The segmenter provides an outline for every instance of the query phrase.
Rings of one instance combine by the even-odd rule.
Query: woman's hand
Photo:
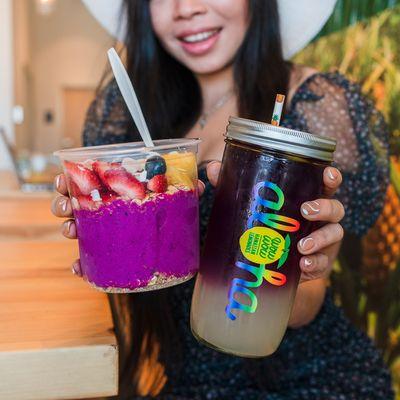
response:
[[[298,244],[298,250],[303,256],[300,261],[300,267],[302,271],[301,282],[327,277],[331,270],[333,263],[338,251],[343,235],[343,229],[339,223],[344,218],[344,207],[338,200],[330,199],[339,187],[342,181],[341,173],[335,168],[331,167],[327,167],[324,171],[323,179],[324,183],[324,194],[327,198],[312,200],[302,204],[301,209],[302,216],[309,221],[322,222],[326,225],[316,230],[306,237],[301,239]],[[220,162],[214,161],[207,165],[207,174],[211,184],[216,186],[221,166]]]
[[[61,175],[56,176],[54,183],[57,191],[60,195],[53,199],[51,208],[52,212],[55,216],[63,218],[68,218],[62,223],[61,228],[62,234],[66,237],[70,239],[77,239],[77,234],[75,222],[73,218],[72,207],[70,199],[68,196],[68,191],[65,176],[64,174],[59,174]],[[73,263],[72,268],[72,272],[77,275],[82,276],[79,259]]]
[[[304,203],[301,207],[302,215],[306,220],[325,223],[321,228],[316,230],[306,237],[301,239],[298,244],[298,250],[303,256],[300,261],[300,265],[302,272],[301,281],[304,281],[327,277],[332,269],[333,262],[337,255],[344,233],[343,229],[340,223],[345,214],[344,208],[341,202],[331,198],[340,186],[342,182],[342,175],[338,169],[331,167],[327,167],[324,171],[323,180],[325,185],[324,190],[325,198],[315,200]]]
[[[51,208],[52,212],[55,216],[63,218],[67,218],[67,220],[63,222],[61,228],[62,234],[66,237],[70,239],[77,239],[77,232],[75,222],[73,218],[72,206],[68,193],[66,179],[64,174],[59,174],[61,175],[56,176],[54,183],[57,191],[60,195],[53,199]],[[72,272],[76,275],[82,277],[82,273],[80,265],[80,260],[78,259],[73,263],[72,268]],[[198,181],[198,189],[199,195],[203,194],[205,186],[203,182]]]

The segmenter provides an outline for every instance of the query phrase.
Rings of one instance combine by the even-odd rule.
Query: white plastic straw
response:
[[[133,86],[130,80],[127,72],[120,58],[114,48],[110,48],[108,51],[108,56],[116,81],[127,106],[139,131],[139,132],[146,147],[155,147],[153,142],[139,103]]]

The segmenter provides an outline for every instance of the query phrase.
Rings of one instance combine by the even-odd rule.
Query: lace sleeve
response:
[[[343,226],[348,232],[358,235],[364,234],[374,223],[381,212],[389,179],[388,129],[382,116],[375,108],[372,102],[362,94],[359,86],[350,82],[344,77],[336,72],[331,74],[317,74],[309,78],[301,87],[293,98],[290,120],[294,122],[293,128],[300,129],[324,136],[336,138],[337,142],[337,149],[335,153],[335,164],[341,171],[343,175],[343,183],[336,197],[344,204],[346,215],[343,221]]]
[[[138,140],[131,128],[130,119],[128,111],[115,81],[111,81],[97,96],[90,106],[87,113],[82,136],[83,136],[83,146],[92,146],[128,142]]]

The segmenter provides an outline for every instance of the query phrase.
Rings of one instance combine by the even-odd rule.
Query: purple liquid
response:
[[[198,197],[195,191],[180,190],[172,194],[163,194],[140,205],[132,201],[117,200],[94,211],[84,210],[75,210],[82,270],[88,281],[98,288],[108,291],[124,291],[149,290],[171,285],[190,278],[197,272],[199,253]]]
[[[296,157],[281,155],[228,142],[225,151],[221,174],[208,230],[204,253],[201,263],[192,303],[191,323],[193,332],[197,338],[210,346],[225,352],[243,356],[259,357],[271,354],[276,350],[285,332],[290,314],[300,276],[299,262],[301,257],[297,249],[297,242],[311,232],[316,227],[301,216],[300,207],[303,202],[319,198],[323,187],[323,172],[325,164]],[[248,228],[249,218],[253,215],[255,199],[254,192],[256,185],[263,182],[269,182],[278,186],[284,194],[284,203],[278,211],[259,205],[258,212],[288,217],[300,222],[300,228],[294,232],[287,232],[273,228],[284,237],[288,235],[291,241],[286,262],[278,269],[278,262],[266,264],[265,268],[275,273],[285,274],[286,279],[285,285],[280,286],[272,284],[261,276],[260,285],[250,286],[257,281],[257,277],[247,270],[238,268],[237,262],[242,262],[261,271],[260,265],[245,258],[239,244],[242,235]],[[231,307],[227,313],[234,279],[250,282],[248,286],[241,285],[242,291],[236,290],[233,298],[245,307]],[[277,203],[278,199],[277,193],[270,189],[263,188],[258,192],[264,201]],[[256,219],[251,227],[270,227]],[[255,305],[252,312],[243,309]]]

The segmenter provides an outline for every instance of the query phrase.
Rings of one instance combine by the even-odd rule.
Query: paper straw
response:
[[[275,126],[279,126],[281,118],[285,100],[285,95],[279,94],[277,94],[273,113],[271,124]]]

